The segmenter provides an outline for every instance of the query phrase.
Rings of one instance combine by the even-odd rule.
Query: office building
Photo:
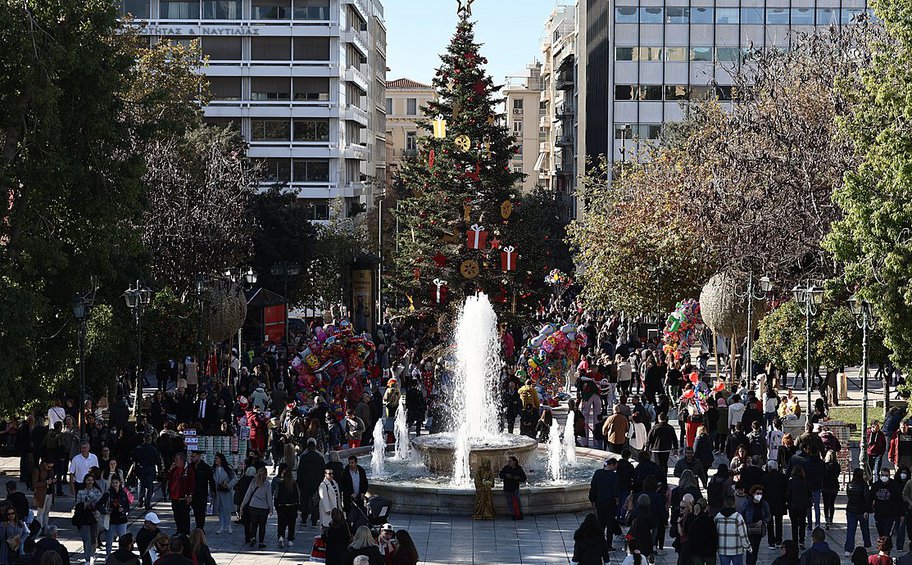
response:
[[[514,172],[527,175],[521,187],[522,194],[529,193],[540,181],[539,163],[540,143],[544,140],[540,134],[542,115],[542,65],[537,61],[527,66],[525,75],[507,77],[502,93],[505,99],[506,125],[515,138],[516,151],[512,157],[510,165]]]
[[[417,121],[426,119],[421,109],[437,97],[434,87],[405,78],[387,82],[386,99],[386,135],[388,142],[387,162],[389,169],[390,180],[394,179],[404,159],[417,154],[417,139],[429,133],[419,126]]]
[[[341,198],[343,215],[373,205],[376,179],[385,179],[386,144],[385,140],[386,36],[381,0],[121,0],[122,11],[130,13],[152,42],[168,39],[184,43],[198,38],[209,65],[201,68],[210,81],[213,100],[203,109],[207,123],[236,126],[250,143],[249,156],[263,162],[267,185],[282,184],[314,204],[314,220],[327,220],[334,203]]]

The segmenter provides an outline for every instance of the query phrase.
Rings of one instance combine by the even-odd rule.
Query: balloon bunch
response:
[[[550,285],[555,288],[558,294],[562,294],[571,286],[573,282],[570,276],[569,276],[558,269],[554,269],[544,277],[544,283]]]
[[[298,391],[305,391],[324,398],[338,418],[343,418],[346,402],[356,401],[363,395],[364,385],[367,371],[375,361],[375,347],[368,337],[354,332],[350,322],[343,320],[337,327],[330,325],[316,330],[313,338],[305,349],[292,358],[291,367],[297,375],[296,383]],[[296,398],[302,399],[303,395],[299,393]]]
[[[556,395],[561,392],[563,377],[569,367],[576,364],[580,356],[580,348],[587,344],[587,335],[583,332],[578,332],[575,324],[566,324],[562,326],[555,324],[548,324],[542,327],[538,335],[531,339],[527,347],[527,367],[520,371],[521,375],[532,379],[537,386],[543,401],[553,406],[557,404]]]
[[[707,408],[707,401],[712,394],[721,391],[725,389],[725,384],[723,380],[718,380],[711,391],[707,384],[701,380],[698,372],[692,372],[688,377],[690,384],[679,399],[679,403],[687,408],[691,415],[696,414],[704,414]]]
[[[664,337],[664,343],[663,350],[666,355],[671,354],[676,360],[688,355],[690,350],[699,340],[703,330],[703,323],[700,313],[700,305],[698,301],[689,299],[677,303],[674,311],[668,315],[663,333]]]

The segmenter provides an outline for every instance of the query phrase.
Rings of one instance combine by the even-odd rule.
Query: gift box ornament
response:
[[[436,278],[433,281],[431,288],[431,301],[435,304],[442,304],[446,302],[448,292],[447,281]]]
[[[501,266],[503,271],[512,271],[516,270],[516,264],[517,254],[513,246],[506,246],[501,249]]]
[[[484,249],[486,245],[488,234],[484,227],[474,223],[467,232],[467,247],[470,249]]]

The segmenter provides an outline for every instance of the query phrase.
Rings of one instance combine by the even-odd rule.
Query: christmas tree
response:
[[[461,305],[465,297],[483,291],[501,312],[512,310],[520,284],[529,277],[522,267],[521,247],[511,221],[519,201],[515,190],[524,175],[511,172],[509,162],[517,147],[495,109],[502,101],[497,96],[498,88],[484,69],[487,60],[479,54],[479,44],[474,41],[474,26],[467,10],[461,10],[458,26],[433,81],[438,97],[422,109],[427,119],[423,125],[430,135],[419,139],[417,156],[401,169],[400,185],[403,190],[399,211],[399,250],[395,262],[394,289],[405,299],[402,304],[411,312],[422,314],[445,310],[451,305]]]

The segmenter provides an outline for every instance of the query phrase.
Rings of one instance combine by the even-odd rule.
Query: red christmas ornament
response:
[[[474,223],[467,232],[467,248],[472,249],[485,249],[488,233],[484,228],[484,227]]]
[[[447,257],[441,253],[439,251],[433,258],[436,267],[440,268],[445,267],[447,261]]]
[[[499,249],[500,245],[500,241],[496,236],[490,241],[490,245],[491,249]]]
[[[506,246],[501,251],[501,267],[503,271],[512,271],[516,270],[516,262],[518,255],[513,246]]]
[[[413,271],[414,280],[416,281],[420,280],[420,276],[421,272],[420,268],[416,267]]]
[[[433,279],[430,289],[430,298],[432,303],[437,305],[446,303],[448,291],[447,281],[439,279]]]
[[[428,162],[428,164],[429,168],[433,168],[435,163],[435,152],[432,148],[429,153]]]
[[[483,95],[485,93],[486,87],[485,83],[482,81],[476,81],[473,87],[475,92],[479,95]]]

